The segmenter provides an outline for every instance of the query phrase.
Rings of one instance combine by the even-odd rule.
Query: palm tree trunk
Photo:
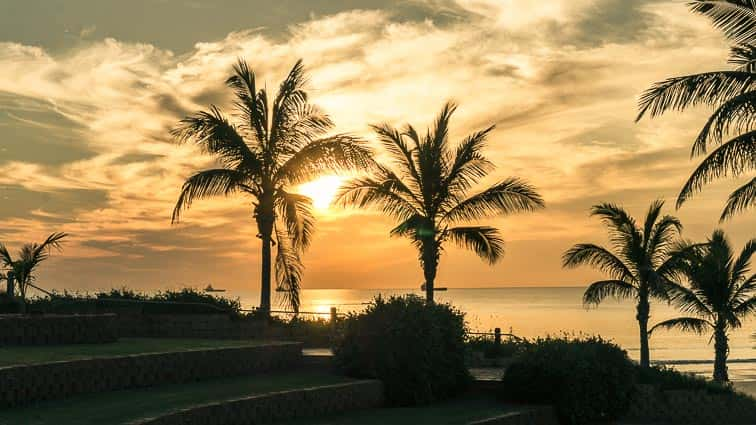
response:
[[[434,237],[433,239],[427,239],[423,242],[422,251],[422,263],[424,274],[426,298],[426,302],[430,304],[434,303],[434,286],[438,263],[438,247]]]
[[[715,356],[713,377],[715,381],[722,382],[726,382],[730,379],[728,377],[727,358],[729,349],[728,342],[728,338],[725,329],[724,323],[718,320],[714,335],[715,341]]]
[[[258,224],[258,228],[262,242],[262,251],[261,255],[262,259],[261,272],[261,293],[259,310],[266,316],[270,315],[271,305],[271,286],[272,256],[271,252],[272,240],[272,234],[275,217],[272,200],[269,202],[261,201],[256,212],[256,217]]]
[[[641,294],[638,301],[636,318],[639,324],[640,338],[640,366],[647,369],[650,365],[650,359],[648,333],[648,326],[650,307],[647,294]]]

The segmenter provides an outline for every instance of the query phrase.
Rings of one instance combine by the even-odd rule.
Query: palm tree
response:
[[[481,153],[487,137],[494,127],[490,127],[469,136],[454,149],[449,146],[448,135],[449,121],[456,108],[455,104],[447,103],[436,120],[435,127],[422,136],[409,124],[401,131],[385,124],[371,126],[395,166],[395,171],[385,166],[378,166],[372,176],[355,179],[344,186],[337,197],[341,204],[359,207],[377,207],[397,221],[398,225],[389,233],[393,236],[408,237],[419,252],[419,259],[424,272],[426,299],[432,304],[436,273],[443,245],[447,240],[461,247],[472,250],[481,258],[492,264],[498,261],[504,253],[503,239],[496,227],[459,225],[465,222],[524,211],[532,211],[544,207],[544,202],[532,186],[517,178],[508,178],[469,197],[469,190],[492,171],[495,166]]]
[[[182,120],[172,132],[179,142],[193,141],[206,153],[214,155],[221,167],[199,172],[188,178],[184,184],[173,212],[172,222],[178,222],[182,213],[197,199],[242,194],[249,196],[262,245],[261,290],[260,311],[268,315],[271,305],[271,246],[276,245],[275,273],[279,292],[284,292],[288,304],[297,312],[299,307],[299,291],[303,269],[299,256],[309,245],[314,228],[311,198],[290,191],[291,186],[310,179],[325,171],[335,172],[370,166],[371,152],[360,139],[344,134],[325,136],[334,125],[329,117],[309,102],[304,88],[305,74],[301,59],[296,63],[270,103],[266,88],[258,88],[254,72],[240,59],[233,69],[233,75],[225,82],[235,93],[234,113],[239,122],[232,124],[216,105]]]
[[[591,215],[599,217],[608,228],[612,250],[591,243],[577,244],[563,254],[563,267],[572,268],[582,265],[591,266],[608,275],[608,279],[592,283],[586,290],[583,297],[583,303],[587,306],[600,304],[604,299],[611,296],[619,299],[632,298],[636,300],[636,319],[639,325],[640,339],[640,365],[648,368],[650,360],[648,337],[648,323],[650,315],[650,298],[668,300],[667,288],[669,279],[673,277],[675,261],[672,255],[676,240],[683,227],[676,217],[668,215],[660,216],[664,201],[654,201],[648,210],[643,227],[639,227],[634,219],[621,207],[608,203],[592,206]]]
[[[0,263],[4,269],[3,279],[8,279],[9,272],[13,274],[14,278],[18,285],[19,293],[22,300],[26,300],[26,293],[29,286],[34,284],[36,280],[35,271],[40,264],[49,257],[53,249],[62,250],[62,240],[68,235],[65,233],[51,233],[42,243],[28,243],[22,246],[18,254],[17,259],[13,258],[5,245],[0,242]]]
[[[695,316],[670,319],[657,324],[650,331],[660,328],[695,332],[701,334],[711,330],[715,346],[714,379],[721,382],[728,382],[727,359],[729,350],[728,341],[728,331],[742,326],[742,320],[748,315],[756,312],[756,274],[749,274],[750,259],[756,251],[756,238],[749,241],[736,259],[732,248],[723,231],[716,230],[701,249],[688,249],[679,268],[680,273],[689,282],[689,288],[675,284],[672,294],[673,301],[683,312]]]
[[[752,0],[697,0],[690,3],[691,11],[710,17],[716,27],[720,28],[733,44],[729,62],[737,67],[733,70],[716,71],[671,78],[655,84],[642,95],[639,105],[640,109],[637,121],[647,114],[654,117],[671,110],[682,110],[699,105],[717,107],[692,145],[692,157],[706,154],[711,147],[717,146],[696,169],[682,188],[677,200],[678,208],[706,184],[718,178],[729,176],[737,177],[756,168],[756,89],[756,2]],[[740,212],[756,205],[756,177],[731,193],[719,220],[725,220]],[[725,138],[736,135],[726,142]]]

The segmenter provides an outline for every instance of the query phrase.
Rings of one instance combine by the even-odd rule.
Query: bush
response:
[[[514,338],[502,338],[501,342],[497,345],[492,337],[480,335],[468,337],[466,345],[471,352],[481,353],[486,359],[505,358],[514,356],[521,352],[527,345],[527,340]]]
[[[681,390],[704,391],[713,394],[735,394],[731,386],[713,381],[687,373],[683,373],[664,367],[657,367],[645,368],[637,367],[637,382],[641,384],[647,384],[652,385],[663,391],[670,390]]]
[[[464,322],[464,314],[448,305],[440,304],[429,305],[418,296],[409,295],[400,297],[392,297],[386,300],[378,296],[363,313],[350,315],[345,321],[343,338],[335,346],[335,361],[348,375],[360,378],[375,378],[383,380],[387,403],[396,406],[407,406],[428,403],[455,395],[464,389],[471,379],[464,362],[466,328]]]
[[[16,298],[8,296],[7,293],[0,293],[0,314],[11,314],[20,313],[23,311],[23,307],[21,301]]]
[[[550,338],[540,339],[527,346],[508,368],[503,378],[502,394],[507,400],[545,404],[553,404],[561,423],[568,424],[581,424],[611,421],[623,415],[629,407],[635,380],[635,366],[628,357],[626,352],[616,345],[596,337],[584,337],[572,340],[565,338]]]

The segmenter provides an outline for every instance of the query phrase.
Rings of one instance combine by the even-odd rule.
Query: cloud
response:
[[[475,130],[496,123],[487,151],[499,169],[492,180],[515,174],[534,183],[545,196],[550,209],[534,215],[491,220],[504,229],[511,257],[522,263],[534,246],[553,254],[577,236],[596,237],[598,228],[584,217],[587,206],[601,198],[645,205],[657,196],[672,197],[693,164],[687,161],[686,150],[705,111],[634,125],[636,96],[652,82],[667,76],[720,66],[726,48],[716,33],[678,4],[593,0],[542,2],[530,8],[509,0],[412,1],[413,16],[376,8],[317,15],[281,34],[248,27],[199,43],[181,54],[155,45],[105,38],[59,52],[15,42],[0,43],[0,132],[20,134],[17,142],[0,144],[0,183],[26,202],[0,208],[0,239],[16,243],[62,227],[76,236],[57,267],[66,268],[56,285],[76,285],[79,280],[68,277],[76,267],[94,286],[110,284],[109,269],[136,285],[154,285],[156,281],[209,280],[224,271],[225,286],[243,287],[256,279],[255,257],[258,248],[248,200],[241,198],[195,203],[181,226],[170,227],[170,214],[181,184],[190,173],[214,163],[191,147],[174,145],[167,132],[182,116],[212,103],[228,110],[231,100],[223,82],[237,58],[245,57],[271,90],[300,56],[310,71],[311,98],[333,116],[339,129],[371,138],[369,123],[428,125],[446,99],[460,103],[451,134],[456,141]],[[361,213],[321,222],[320,234],[307,258],[307,285],[359,284],[363,286],[416,286],[416,255],[405,241],[386,238],[391,222],[377,215]],[[527,272],[511,272],[511,260],[491,269],[478,267],[476,258],[449,249],[450,265],[470,271],[482,282],[527,281]],[[557,260],[539,270],[535,253],[528,263],[540,272],[532,278],[560,280]],[[707,203],[697,214],[715,215],[718,206]],[[681,40],[699,36],[694,53]],[[421,19],[420,9],[443,20]]]

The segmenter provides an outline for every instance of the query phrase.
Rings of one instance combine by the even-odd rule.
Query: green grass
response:
[[[350,425],[354,424],[367,425],[410,425],[429,424],[440,425],[463,424],[468,422],[492,417],[516,410],[491,397],[481,396],[467,396],[427,406],[398,408],[382,408],[361,410],[339,415],[320,418],[305,418],[287,422],[286,425]]]
[[[104,344],[79,344],[48,346],[34,346],[0,347],[0,367],[5,366],[23,364],[34,364],[58,361],[148,353],[169,352],[229,347],[250,346],[260,345],[267,342],[256,340],[223,340],[189,339],[130,338],[121,338],[116,342]]]
[[[270,392],[348,382],[349,378],[318,372],[297,371],[281,374],[261,375],[165,386],[136,390],[128,390],[78,396],[63,400],[41,402],[24,407],[0,411],[0,425],[48,425],[114,425],[123,424],[140,419],[161,415],[173,410],[211,402],[241,398],[245,396]]]

